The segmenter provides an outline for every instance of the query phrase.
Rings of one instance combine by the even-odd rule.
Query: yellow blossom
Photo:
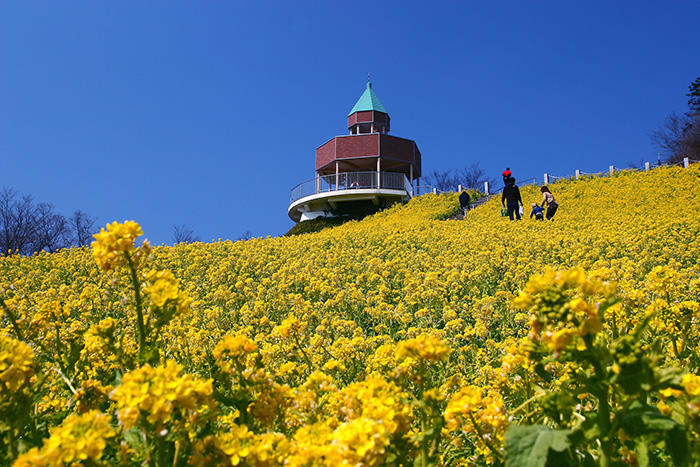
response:
[[[177,413],[179,419],[184,423],[183,427],[205,421],[207,414],[216,406],[212,396],[212,380],[204,380],[182,373],[182,366],[169,360],[166,365],[155,368],[146,365],[123,376],[122,384],[115,389],[110,397],[116,402],[119,421],[127,430],[139,423],[146,423],[158,431],[176,421],[172,417]]]
[[[426,334],[422,334],[421,336],[401,342],[398,346],[396,353],[398,359],[409,357],[407,358],[420,359],[430,361],[444,361],[449,355],[452,349],[438,338],[434,336]]]
[[[12,392],[16,391],[31,379],[34,374],[34,353],[30,347],[22,342],[0,335],[0,383],[3,390],[2,392],[7,391]]]
[[[27,467],[40,465],[51,466],[69,466],[86,461],[96,462],[100,459],[109,439],[115,436],[115,430],[111,427],[109,416],[94,410],[80,415],[74,414],[67,417],[61,425],[52,429],[49,439],[45,439],[41,448],[34,448],[26,453],[19,456],[13,465],[15,467]]]
[[[150,245],[145,241],[138,250],[135,245],[136,238],[143,234],[140,225],[133,221],[127,221],[123,223],[114,222],[99,230],[101,231],[94,235],[95,240],[92,244],[93,257],[100,267],[106,271],[119,266],[124,266],[128,264],[124,254],[131,254],[131,259],[137,267],[142,256],[147,256],[150,252]]]
[[[682,383],[685,389],[686,393],[692,396],[696,396],[700,395],[700,377],[694,374],[690,373],[686,373],[682,379]]]

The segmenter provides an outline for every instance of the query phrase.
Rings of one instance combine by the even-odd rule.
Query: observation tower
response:
[[[414,181],[421,177],[421,155],[415,141],[390,135],[390,117],[373,90],[369,78],[366,89],[348,115],[348,135],[334,137],[316,149],[316,173],[314,178],[301,183],[291,190],[290,203],[288,210],[289,217],[296,222],[329,215],[335,212],[366,206],[382,207],[410,199],[414,194]]]

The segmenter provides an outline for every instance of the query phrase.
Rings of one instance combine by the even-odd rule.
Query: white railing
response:
[[[484,190],[487,195],[492,195],[501,192],[505,187],[505,185],[494,189],[486,181],[485,183]],[[521,181],[518,181],[517,184],[519,186],[524,186],[528,185],[537,184],[537,178],[532,178]]]
[[[405,174],[392,172],[380,172],[373,171],[369,172],[347,172],[316,177],[316,178],[302,182],[291,190],[290,199],[290,204],[298,200],[312,195],[331,192],[358,189],[386,189],[403,190],[412,196],[413,194],[412,184],[408,179]]]
[[[303,197],[323,192],[355,188],[351,185],[356,180],[360,188],[376,188],[376,178],[377,172],[353,172],[338,174],[340,178],[336,187],[335,183],[336,175],[330,175],[307,181],[300,184],[292,190],[291,200],[293,202]],[[673,164],[652,164],[647,162],[641,167],[622,168],[611,166],[605,171],[590,173],[576,169],[574,176],[558,176],[547,173],[544,174],[543,181],[546,186],[559,180],[576,179],[584,177],[609,176],[625,171],[647,171],[660,167],[680,166],[686,168],[691,164],[700,162],[700,160],[685,158],[681,161]],[[431,193],[442,193],[445,192],[429,185],[420,185],[413,188],[407,177],[402,174],[386,172],[380,172],[381,188],[404,189],[412,196],[419,196]],[[484,186],[484,194],[488,197],[493,196],[503,190],[504,186],[495,188],[485,181]],[[516,183],[520,186],[538,184],[536,177]],[[384,181],[384,173],[390,178],[395,177],[403,177],[403,183],[397,179]],[[462,186],[458,186],[457,191],[461,191]],[[366,185],[361,185],[362,181]]]
[[[558,176],[547,173],[543,175],[543,184],[548,185],[559,180],[578,179],[584,177],[588,177],[611,176],[626,171],[649,171],[655,168],[664,167],[680,166],[684,168],[688,168],[690,164],[700,162],[700,161],[687,158],[682,159],[684,160],[671,164],[665,164],[659,163],[654,165],[646,161],[642,167],[637,167],[621,168],[613,166],[609,166],[608,170],[595,173],[588,173],[578,169],[573,176]],[[492,195],[501,191],[503,187],[494,190],[488,183],[485,183],[485,194]],[[530,179],[518,184],[519,186],[537,183],[536,179]]]
[[[627,171],[649,171],[655,168],[666,167],[680,166],[687,169],[691,163],[696,163],[700,161],[690,159],[686,157],[681,161],[671,164],[657,162],[656,166],[649,162],[645,162],[642,167],[632,167],[622,168],[611,165],[606,172],[591,173],[587,173],[577,169],[574,174],[573,178],[578,179],[582,177],[606,176],[610,176]],[[573,177],[566,177],[556,176],[546,173],[544,175],[544,185],[555,182],[560,179],[570,179]]]

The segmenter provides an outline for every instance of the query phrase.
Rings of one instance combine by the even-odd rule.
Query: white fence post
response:
[[[576,169],[575,174],[575,178],[578,180],[579,179],[581,175],[581,171],[578,169]]]
[[[544,180],[543,184],[545,185],[549,185],[550,181],[549,180],[549,175],[548,173],[544,173]]]
[[[490,195],[490,187],[489,182],[484,182],[484,190],[486,195]]]
[[[460,183],[458,186],[458,192],[462,192],[464,188],[463,187]]]
[[[645,171],[649,171],[651,170],[651,166],[650,162],[645,162],[644,165]]]
[[[612,164],[609,168],[609,173],[610,175],[614,175],[615,169],[615,168]]]
[[[683,166],[684,168],[688,168],[689,166],[689,158],[687,157],[686,156],[683,160]]]
[[[433,187],[432,189],[432,193],[435,194],[437,194],[437,188]]]

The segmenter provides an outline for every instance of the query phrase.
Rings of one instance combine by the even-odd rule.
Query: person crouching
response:
[[[530,216],[530,218],[535,218],[535,220],[543,220],[544,218],[544,209],[541,207],[536,203],[532,203],[532,210]]]

